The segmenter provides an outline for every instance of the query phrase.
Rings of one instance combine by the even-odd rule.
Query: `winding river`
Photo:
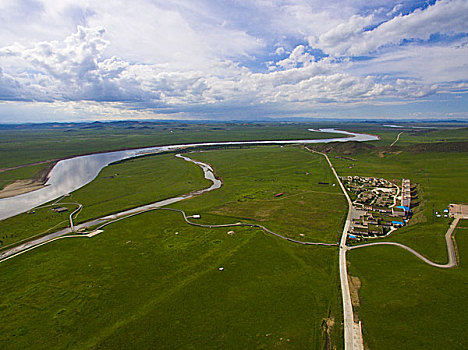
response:
[[[166,151],[170,151],[201,146],[245,145],[264,144],[305,144],[339,142],[358,141],[374,141],[379,139],[376,135],[360,134],[333,129],[309,129],[309,131],[342,134],[349,137],[326,139],[293,140],[244,141],[199,143],[162,146],[143,148],[131,150],[108,152],[76,157],[59,161],[50,172],[46,186],[35,191],[8,198],[0,199],[0,221],[21,213],[78,189],[91,182],[99,173],[103,168],[111,163],[121,160],[136,157],[143,155],[160,153]]]

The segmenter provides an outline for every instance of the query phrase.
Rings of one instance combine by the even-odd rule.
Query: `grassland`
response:
[[[229,123],[203,124],[163,123],[129,123],[125,124],[113,123],[96,123],[92,124],[63,126],[59,128],[51,126],[40,129],[29,128],[0,130],[0,152],[3,156],[0,160],[0,168],[4,168],[41,161],[53,159],[60,159],[72,156],[112,150],[175,144],[207,142],[257,140],[294,139],[301,139],[343,137],[343,135],[323,133],[313,133],[306,129],[319,126],[314,124],[283,124],[273,123],[251,124]]]
[[[253,228],[236,228],[234,235],[227,235],[228,229],[195,228],[184,223],[177,212],[157,211],[140,215],[108,226],[102,234],[91,239],[81,238],[57,241],[0,265],[2,303],[1,309],[0,341],[5,349],[28,348],[42,349],[67,348],[155,348],[162,349],[185,348],[238,349],[304,348],[325,349],[327,341],[325,319],[334,319],[335,325],[330,330],[329,341],[340,349],[342,340],[340,294],[338,283],[336,248],[306,247],[284,241]],[[298,232],[305,232],[304,240],[336,241],[340,223],[346,214],[346,205],[323,158],[296,147],[269,147],[194,153],[189,156],[211,163],[224,183],[223,188],[173,206],[202,214],[202,222],[260,221],[263,225],[295,237]],[[107,178],[120,165],[147,166],[160,157],[170,163],[171,155],[144,158],[108,167],[93,183],[73,194],[73,198],[86,202],[94,195],[99,197],[81,219],[103,210],[102,204],[109,195],[118,197],[117,193],[92,190],[105,188],[107,181],[124,180],[122,170],[112,179]],[[330,205],[338,206],[325,215],[314,215]],[[118,192],[121,186],[114,182],[111,188]],[[305,208],[299,215],[295,213],[297,206]],[[274,193],[284,192],[283,197],[275,198]],[[165,182],[159,182],[156,186],[164,187]],[[330,184],[319,185],[319,180]]]
[[[195,165],[174,157],[174,154],[164,154],[150,157],[138,158],[105,167],[94,181],[80,189],[72,193],[72,195],[63,199],[62,202],[71,203],[75,202],[83,204],[83,208],[74,221],[77,223],[123,210],[169,198],[195,190],[209,186],[210,182],[204,179],[202,170]],[[68,215],[72,212],[56,213],[47,208],[37,209],[34,215],[24,213],[0,222],[0,238],[2,245],[6,246],[35,235],[48,232],[50,228],[68,227]],[[72,209],[78,206],[68,206]]]
[[[226,230],[211,230],[191,227],[182,223],[178,214],[158,211],[133,218],[107,228],[105,233],[92,239],[75,239],[55,242],[41,249],[2,264],[0,340],[4,349],[32,348],[36,349],[89,348],[104,349],[156,348],[160,349],[189,348],[229,349],[250,348],[269,349],[273,348],[324,349],[325,338],[322,328],[322,319],[339,312],[336,282],[336,250],[304,247],[288,243],[266,235],[257,230],[238,229],[233,236],[226,235]],[[217,270],[222,265],[225,271]]]
[[[468,339],[465,327],[468,322],[466,310],[466,284],[468,280],[468,238],[464,229],[457,229],[455,233],[460,254],[460,266],[453,269],[438,269],[425,264],[411,254],[397,247],[372,247],[354,250],[349,253],[350,266],[349,273],[360,278],[362,284],[360,292],[361,305],[359,311],[363,326],[364,340],[369,349],[466,349]]]
[[[336,248],[302,247],[250,228],[234,228],[235,234],[227,235],[228,229],[195,228],[185,224],[178,213],[157,210],[107,226],[104,233],[91,239],[83,238],[58,241],[1,264],[0,344],[6,349],[29,348],[91,348],[98,349],[121,348],[220,348],[225,349],[326,348],[325,319],[335,319],[329,338],[333,347],[342,348],[341,308]],[[296,147],[268,146],[194,153],[189,156],[212,164],[225,184],[221,189],[172,206],[201,216],[200,223],[228,223],[241,221],[261,224],[286,236],[305,241],[337,242],[346,212],[346,204],[324,159]],[[396,247],[370,247],[349,252],[350,274],[361,279],[359,315],[363,323],[364,341],[370,349],[463,349],[468,342],[463,326],[468,322],[465,314],[467,241],[464,227],[456,231],[461,264],[457,269],[443,270],[428,266],[409,253]],[[409,226],[394,233],[386,239],[404,243],[435,261],[444,263],[447,259],[444,238],[449,220],[433,216],[452,202],[468,202],[467,152],[414,152],[412,147],[421,143],[466,141],[467,129],[408,132],[393,149],[386,148],[401,131],[361,125],[353,130],[379,134],[382,140],[373,143],[377,148],[354,148],[351,160],[331,158],[340,175],[376,176],[398,181],[405,176],[418,186],[413,218]],[[92,183],[74,193],[72,198],[86,205],[78,221],[149,202],[192,188],[202,188],[201,171],[166,154],[110,166]],[[166,163],[180,164],[181,179],[158,173],[157,162],[162,159]],[[133,180],[138,186],[126,188],[127,180]],[[89,148],[110,147],[107,143],[96,146],[91,143]],[[163,176],[162,182],[150,183],[158,176]],[[168,184],[178,184],[182,185],[164,190]],[[17,218],[16,226],[27,218]],[[35,160],[44,157],[37,151]]]
[[[326,133],[314,133],[307,130],[309,128],[322,126],[315,124],[290,124],[268,123],[257,124],[233,123],[198,124],[139,122],[118,122],[116,123],[67,124],[46,125],[44,126],[9,128],[3,131],[0,124],[0,169],[18,166],[24,166],[24,168],[0,172],[0,189],[16,180],[33,178],[45,166],[33,164],[36,162],[61,159],[78,155],[121,149],[136,148],[163,145],[208,142],[289,139],[315,139],[337,137],[344,137],[340,134]]]
[[[189,202],[175,206],[193,213],[202,213],[202,222],[224,223],[239,222],[259,223],[274,231],[298,240],[336,243],[341,233],[346,211],[346,201],[338,186],[334,185],[336,181],[324,157],[311,153],[296,146],[273,146],[234,150],[213,151],[193,154],[196,159],[212,164],[217,173],[224,180],[224,185],[220,190],[206,194]],[[280,197],[274,196],[282,192]]]
[[[464,349],[468,343],[464,327],[468,321],[464,310],[466,295],[468,244],[464,230],[459,228],[456,232],[461,265],[453,269],[440,269],[429,266],[401,248],[388,246],[370,247],[348,252],[349,274],[361,279],[360,304],[357,310],[363,325],[364,340],[368,349]],[[468,179],[465,174],[468,168],[468,152],[415,152],[415,147],[419,147],[418,141],[412,142],[393,151],[387,148],[382,148],[355,150],[351,157],[355,160],[333,159],[335,167],[340,175],[358,175],[379,177],[397,181],[408,177],[417,188],[412,217],[409,226],[399,229],[383,240],[404,243],[436,262],[447,263],[447,252],[444,236],[452,219],[447,218],[436,218],[435,211],[441,212],[451,203],[468,203]],[[467,129],[458,130],[454,137],[468,139]],[[441,140],[436,139],[437,131],[425,142],[430,145]]]

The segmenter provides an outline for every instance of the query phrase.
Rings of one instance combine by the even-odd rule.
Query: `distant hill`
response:
[[[352,155],[357,154],[363,152],[371,152],[377,150],[377,147],[365,142],[351,141],[347,142],[336,142],[325,144],[316,144],[308,146],[309,148],[326,153],[334,153],[344,155]]]
[[[419,152],[417,153],[424,152],[468,152],[468,142],[436,142],[434,143],[420,143],[403,147],[402,148],[403,150],[413,152]]]

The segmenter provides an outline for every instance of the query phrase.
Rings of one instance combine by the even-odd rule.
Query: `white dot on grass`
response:
[[[219,267],[218,269],[219,271],[223,271],[224,269],[224,267]]]

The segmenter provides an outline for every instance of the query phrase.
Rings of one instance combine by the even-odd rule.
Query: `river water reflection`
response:
[[[76,157],[60,161],[54,166],[49,175],[49,179],[46,184],[47,186],[35,191],[8,198],[0,199],[0,221],[29,210],[35,207],[78,189],[92,181],[99,173],[103,168],[113,162],[138,156],[151,153],[157,153],[185,148],[192,148],[198,146],[265,144],[302,144],[358,141],[371,141],[378,140],[377,136],[353,133],[332,129],[321,129],[317,130],[309,129],[311,131],[335,133],[348,135],[348,137],[328,139],[296,140],[249,141],[229,142],[218,142],[151,147],[131,150],[101,153],[90,155]]]

